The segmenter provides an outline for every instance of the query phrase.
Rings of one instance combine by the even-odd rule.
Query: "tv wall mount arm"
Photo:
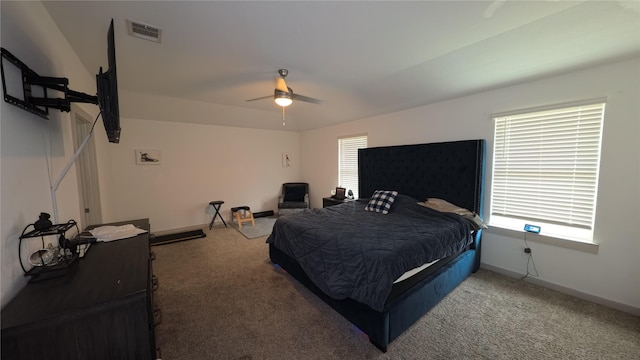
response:
[[[48,109],[53,108],[70,113],[71,103],[76,102],[98,104],[98,97],[69,89],[69,82],[68,78],[51,77],[41,76],[37,74],[16,57],[4,48],[1,48],[2,62],[0,62],[1,68],[3,92],[5,101],[46,119],[48,119]],[[7,60],[20,70],[22,82],[22,99],[8,93],[5,78],[4,60]],[[52,98],[48,96],[48,90],[56,91],[62,94],[63,98]],[[42,87],[43,97],[34,96],[32,87]]]
[[[72,102],[76,102],[89,103],[98,105],[98,97],[68,89],[69,80],[67,78],[49,77],[40,76],[18,59],[5,48],[1,48],[1,56],[0,67],[2,78],[2,84],[5,101],[44,118],[48,120],[48,109],[52,108],[67,112],[70,112]],[[50,190],[53,209],[54,221],[58,223],[58,216],[56,196],[56,191],[67,173],[92,136],[93,130],[93,126],[91,132],[87,135],[70,160],[56,179],[51,185]],[[20,71],[22,87],[22,99],[8,93],[5,77],[5,68],[4,64],[5,60],[10,62]],[[63,94],[64,98],[52,98],[48,97],[47,90],[56,91]],[[38,87],[42,88],[43,96],[39,97],[33,96],[32,91],[32,87]]]

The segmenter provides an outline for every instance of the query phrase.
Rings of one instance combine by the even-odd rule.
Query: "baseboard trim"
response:
[[[528,277],[523,280],[524,281],[553,290],[581,299],[605,306],[637,316],[640,316],[640,308],[635,307],[624,304],[569,288],[547,281],[532,277]],[[522,278],[523,274],[484,263],[481,263],[480,267],[484,269],[514,278]]]

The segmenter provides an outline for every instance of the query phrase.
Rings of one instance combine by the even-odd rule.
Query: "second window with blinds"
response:
[[[342,137],[338,139],[338,182],[339,186],[352,191],[355,199],[359,199],[358,188],[358,149],[367,147],[367,135],[358,135],[356,136]]]
[[[593,230],[597,194],[601,141],[605,104],[603,99],[581,103],[566,104],[553,108],[519,112],[494,116],[495,126],[490,225],[500,227],[522,230],[526,224],[541,226],[541,234],[557,238],[593,242]]]

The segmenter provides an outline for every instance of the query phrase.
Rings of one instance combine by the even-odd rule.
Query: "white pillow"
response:
[[[474,223],[478,228],[487,229],[487,226],[478,215],[474,213],[469,210],[450,203],[445,200],[436,198],[429,198],[424,202],[418,202],[419,205],[423,206],[428,207],[437,211],[444,212],[454,213],[464,217]]]

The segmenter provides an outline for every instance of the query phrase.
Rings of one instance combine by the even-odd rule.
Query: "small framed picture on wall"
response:
[[[135,149],[136,163],[138,165],[161,165],[161,151],[157,149]]]

